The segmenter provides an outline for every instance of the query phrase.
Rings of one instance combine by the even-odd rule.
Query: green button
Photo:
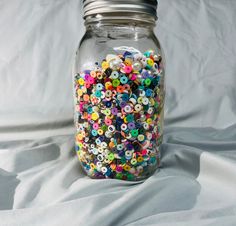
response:
[[[120,85],[120,81],[118,79],[114,79],[112,82],[113,87],[118,87]]]
[[[132,137],[137,137],[138,135],[138,130],[131,130],[131,133]]]
[[[107,131],[108,127],[109,126],[104,125],[103,124],[101,128],[103,131]]]
[[[114,161],[114,157],[115,158],[113,153],[111,153],[108,155],[108,159],[112,161],[113,159]]]
[[[134,178],[135,177],[131,174],[127,174],[127,180],[133,180]]]
[[[126,163],[126,158],[124,157],[122,157],[120,161],[121,161],[122,164]]]
[[[147,78],[147,80],[146,78],[144,82],[146,86],[149,86],[151,83],[151,79]]]
[[[133,122],[134,120],[134,116],[130,114],[126,116],[127,121],[129,122]]]
[[[121,173],[117,173],[116,176],[117,179],[122,179],[122,175],[123,176]]]

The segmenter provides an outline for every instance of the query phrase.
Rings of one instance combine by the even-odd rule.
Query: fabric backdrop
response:
[[[162,148],[162,169],[142,183],[113,180],[93,180],[88,178],[81,169],[73,148],[73,105],[71,67],[78,43],[84,32],[80,0],[0,0],[0,226],[112,226],[120,225],[197,226],[201,225],[228,226],[236,226],[236,70],[236,0],[160,0],[158,12],[159,18],[156,31],[164,50],[167,64],[166,77],[165,134]]]

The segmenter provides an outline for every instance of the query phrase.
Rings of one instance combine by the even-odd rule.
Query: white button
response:
[[[121,129],[125,131],[127,129],[127,125],[126,124],[122,124],[121,127]]]

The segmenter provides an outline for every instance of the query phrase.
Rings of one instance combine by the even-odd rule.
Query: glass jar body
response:
[[[154,173],[160,165],[160,152],[159,148],[162,141],[163,132],[164,98],[165,97],[163,53],[158,40],[153,32],[153,28],[137,23],[122,23],[120,22],[96,23],[88,25],[86,32],[80,43],[76,56],[73,73],[75,114],[74,118],[76,130],[75,140],[76,150],[81,164],[87,175],[93,178],[112,178],[135,181],[145,179]]]

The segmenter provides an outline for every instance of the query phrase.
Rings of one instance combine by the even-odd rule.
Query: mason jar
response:
[[[83,5],[86,31],[79,45],[76,55],[73,71],[74,93],[74,103],[75,109],[74,120],[76,129],[75,144],[77,154],[82,167],[88,176],[92,178],[112,178],[133,181],[144,180],[154,173],[160,167],[160,147],[163,135],[163,120],[165,89],[164,84],[164,62],[162,49],[154,31],[155,24],[157,19],[157,0],[132,0],[128,1],[118,0],[84,0]]]

